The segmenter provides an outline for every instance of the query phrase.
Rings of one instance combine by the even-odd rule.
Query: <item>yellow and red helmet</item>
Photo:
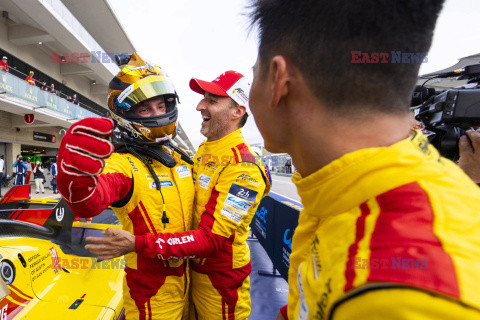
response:
[[[123,54],[116,56],[116,61],[122,69],[110,82],[108,92],[108,105],[110,113],[117,122],[118,128],[136,140],[161,141],[169,138],[173,139],[176,135],[178,114],[177,105],[178,98],[173,84],[164,71],[158,66],[150,64],[143,60],[136,52],[131,55]],[[132,110],[135,106],[143,101],[158,96],[163,96],[165,101],[166,109],[166,113],[161,115],[150,117],[142,117],[135,114]]]

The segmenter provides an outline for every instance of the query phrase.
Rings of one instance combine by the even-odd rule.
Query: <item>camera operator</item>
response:
[[[470,130],[466,131],[466,135],[460,137],[459,144],[459,152],[460,156],[459,159],[458,164],[467,175],[476,183],[480,183],[480,129],[478,130]]]
[[[16,161],[13,163],[12,167],[16,168],[16,172],[15,185],[23,185],[24,183],[24,177],[26,173],[27,165],[23,160],[23,158],[21,155],[17,155]]]

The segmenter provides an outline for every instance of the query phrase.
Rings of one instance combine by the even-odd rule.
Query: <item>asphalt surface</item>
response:
[[[274,173],[271,175],[272,179],[272,187],[271,191],[300,202],[300,196],[298,195],[296,187],[291,180],[291,176],[288,176],[278,175]]]
[[[46,193],[39,192],[37,195],[36,190],[36,188],[34,182],[31,182],[30,185],[31,186],[30,190],[30,194],[31,198],[47,198],[49,197],[53,199],[58,199],[61,197],[60,194],[54,194],[52,189],[44,188],[45,192]],[[10,188],[11,187],[6,188],[2,186],[1,190],[1,194],[2,196],[6,194]]]

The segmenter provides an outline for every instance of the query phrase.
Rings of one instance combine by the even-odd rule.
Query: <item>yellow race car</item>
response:
[[[101,230],[108,228],[121,228],[118,225],[74,222],[74,216],[63,200],[50,201],[29,199],[27,185],[12,187],[0,202],[0,320],[22,319],[49,320],[91,319],[114,320],[125,319],[123,306],[122,285],[126,263],[123,258],[111,260],[98,261],[83,248],[86,235],[101,236]],[[106,220],[115,221],[113,212],[105,212]]]

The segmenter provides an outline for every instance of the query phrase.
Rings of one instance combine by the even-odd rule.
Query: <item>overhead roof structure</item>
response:
[[[458,62],[454,65],[447,68],[443,69],[430,73],[421,76],[417,82],[418,86],[425,82],[426,79],[435,75],[461,69],[469,65],[480,64],[480,53],[460,58]],[[458,80],[454,77],[450,78],[441,78],[433,79],[428,82],[427,86],[435,88],[439,90],[447,90],[456,87],[467,85],[467,80]]]

